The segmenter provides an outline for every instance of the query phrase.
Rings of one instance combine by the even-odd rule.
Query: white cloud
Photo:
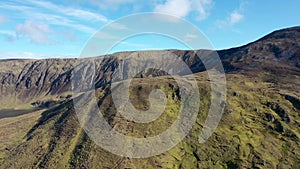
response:
[[[87,11],[75,9],[67,8],[69,9],[62,10],[62,12],[69,16],[70,16],[83,19],[91,21],[92,20],[106,22],[108,22],[108,19],[102,15],[95,13]]]
[[[16,32],[17,38],[24,37],[28,38],[32,43],[41,44],[54,44],[55,42],[49,37],[53,32],[47,24],[39,23],[31,20],[27,20],[24,24],[18,24],[16,27]]]
[[[12,42],[16,40],[15,34],[16,35],[15,31],[7,30],[0,30],[0,35],[4,35],[4,37],[5,37],[7,41]]]
[[[242,14],[244,10],[245,5],[247,4],[246,2],[242,2],[239,6],[239,8],[234,10],[234,11],[231,12],[228,17],[222,20],[217,20],[215,24],[216,24],[217,27],[222,29],[228,27],[230,27],[240,22],[245,18],[243,14]]]
[[[30,12],[26,11],[23,13],[27,16],[36,20],[47,22],[49,24],[53,25],[64,26],[69,27],[76,30],[80,30],[79,31],[91,34],[95,32],[96,31],[95,29],[83,24],[81,24],[65,17],[57,15],[51,14],[46,14],[38,12]]]
[[[119,45],[125,45],[127,46],[134,47],[146,48],[149,47],[145,44],[134,43],[130,42],[123,41],[118,44]]]
[[[188,16],[191,12],[195,12],[197,15],[197,20],[202,20],[207,18],[209,14],[209,11],[212,5],[212,0],[167,0],[166,2],[162,4],[160,3],[156,4],[155,8],[154,9],[155,12],[163,13],[171,15],[182,18]]]
[[[138,0],[104,0],[98,1],[100,0],[88,0],[88,2],[101,8],[102,9],[117,10],[120,6],[121,5],[122,5],[126,4],[135,2]]]
[[[243,19],[244,16],[241,14],[235,11],[234,12],[230,14],[230,24],[235,24],[239,22]]]
[[[6,17],[1,15],[0,16],[0,24],[6,21]]]
[[[102,31],[98,32],[93,36],[98,38],[101,39],[107,39],[105,40],[112,39],[118,39],[118,36],[113,35],[109,32],[105,32]]]
[[[106,22],[109,20],[104,16],[100,14],[94,12],[78,9],[62,6],[56,5],[52,3],[45,1],[40,1],[30,0],[26,0],[31,4],[51,10],[54,12],[60,13],[60,14],[77,18],[85,20],[92,20]]]
[[[0,51],[0,59],[30,59],[34,58],[35,55],[33,53],[27,52],[6,52]]]
[[[120,4],[125,3],[132,2],[135,0],[104,0],[111,3]]]
[[[75,42],[73,41],[78,41],[78,37],[75,34],[74,30],[66,31],[61,31],[59,32],[52,29],[51,29],[49,25],[35,21],[31,20],[27,20],[22,24],[18,24],[16,27],[15,32],[11,31],[1,31],[0,29],[0,34],[6,35],[8,41],[14,41],[22,38],[26,38],[30,40],[30,42],[37,44],[43,44],[52,45],[58,43],[51,38],[57,37],[70,41]],[[82,25],[78,25],[79,27]]]
[[[211,0],[193,0],[192,3],[193,1],[192,5],[194,8],[198,13],[198,15],[196,19],[198,20],[202,20],[206,19],[209,15],[210,14],[209,12],[213,4],[213,1]]]
[[[59,36],[57,37],[62,37],[62,38],[72,42],[75,42],[79,40],[79,39],[76,35],[74,30],[70,30],[72,31],[68,31],[58,32],[56,30],[55,35]]]
[[[64,55],[54,54],[45,54],[41,53],[25,52],[6,52],[0,51],[0,59],[37,59],[54,58],[75,58],[79,56],[76,54],[68,54]]]
[[[129,28],[127,26],[116,22],[113,22],[107,25],[108,26],[113,29],[120,30],[126,30]]]
[[[182,18],[183,17],[187,16],[190,13],[191,9],[191,4],[189,0],[168,0],[163,4],[159,4],[155,7],[154,11],[156,12],[163,13],[171,15]]]
[[[15,34],[15,32],[14,31],[6,30],[0,30],[0,34],[10,36],[14,36]]]
[[[23,1],[16,0],[16,4],[13,3],[9,4],[0,4],[0,9],[10,10],[18,12],[17,18],[22,19],[29,19],[34,20],[40,22],[46,23],[49,25],[54,25],[68,27],[73,30],[77,30],[85,33],[92,34],[97,30],[84,23],[93,21],[104,22],[110,21],[104,16],[95,12],[83,10],[81,9],[62,6],[57,5],[49,2],[44,1],[26,0],[21,0]]]
[[[31,7],[26,6],[22,5],[18,4],[20,5],[6,4],[0,4],[0,8],[8,10],[13,10],[22,11],[20,12],[27,10],[33,10],[33,8]]]
[[[192,40],[199,37],[198,36],[197,34],[187,33],[184,38],[185,38],[186,41],[188,41]]]

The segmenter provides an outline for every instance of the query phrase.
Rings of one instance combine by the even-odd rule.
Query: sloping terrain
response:
[[[295,27],[274,32],[257,41],[241,47],[227,50],[218,51],[226,73],[227,85],[227,102],[222,119],[215,133],[203,144],[198,144],[198,138],[206,117],[210,103],[210,81],[203,65],[198,57],[199,52],[169,50],[187,63],[197,81],[201,98],[199,112],[197,120],[189,135],[174,148],[160,155],[143,159],[131,159],[115,155],[99,147],[91,140],[80,126],[71,100],[78,96],[71,96],[71,84],[72,72],[77,63],[75,59],[19,60],[0,61],[0,89],[1,95],[0,128],[0,168],[296,168],[300,168],[300,31],[300,27]],[[163,131],[171,125],[177,117],[180,106],[180,95],[176,83],[170,76],[154,70],[142,72],[131,82],[130,95],[130,100],[137,109],[146,110],[150,107],[148,97],[153,89],[162,89],[167,97],[167,105],[165,111],[158,120],[148,124],[137,124],[124,119],[114,108],[109,83],[114,72],[121,63],[123,58],[131,54],[131,51],[112,55],[101,60],[97,58],[89,58],[89,60],[96,63],[96,91],[98,104],[109,124],[120,133],[137,137],[151,137]],[[90,67],[84,67],[83,71],[88,71]],[[152,55],[151,51],[142,53]]]

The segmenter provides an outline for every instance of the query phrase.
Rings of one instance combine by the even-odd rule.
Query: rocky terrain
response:
[[[121,133],[138,137],[153,137],[168,128],[177,117],[180,106],[179,102],[180,96],[176,82],[165,73],[157,70],[148,70],[139,73],[131,83],[130,94],[130,100],[137,109],[146,110],[150,107],[148,97],[150,92],[154,89],[162,89],[168,97],[165,112],[159,119],[149,124],[137,124],[124,120],[114,107],[110,89],[110,83],[117,67],[122,65],[123,59],[135,52],[126,52],[86,59],[95,64],[82,65],[79,59],[12,60],[0,60],[0,68],[0,168],[296,168],[300,168],[300,38],[300,27],[294,27],[274,32],[254,42],[241,47],[218,51],[226,73],[227,85],[227,102],[223,116],[215,133],[203,144],[198,144],[198,138],[207,114],[210,102],[210,82],[205,67],[199,58],[207,51],[190,51],[168,50],[188,65],[197,81],[201,97],[199,113],[195,125],[188,136],[175,147],[163,154],[148,158],[132,159],[115,155],[99,147],[91,140],[80,126],[75,112],[72,100],[79,96],[72,94],[72,76],[77,71],[87,72],[95,69],[95,87],[98,104],[109,124]],[[137,54],[152,56],[154,51],[144,51]]]

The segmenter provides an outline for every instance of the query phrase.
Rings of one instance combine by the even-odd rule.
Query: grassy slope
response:
[[[1,133],[13,132],[15,136],[1,137],[1,141],[12,144],[3,144],[2,149],[8,149],[1,153],[1,157],[7,156],[1,162],[0,168],[32,168],[148,168],[235,168],[240,167],[257,168],[299,168],[300,162],[300,148],[299,144],[300,132],[299,128],[300,122],[299,116],[300,112],[294,104],[285,98],[285,93],[299,98],[298,89],[290,90],[293,83],[288,84],[279,82],[266,81],[268,75],[260,73],[256,78],[250,78],[246,75],[238,74],[227,74],[228,96],[226,109],[221,122],[216,131],[208,141],[203,144],[197,142],[201,128],[206,116],[209,104],[209,84],[205,73],[198,73],[196,76],[199,83],[200,93],[202,97],[200,110],[197,122],[188,136],[183,141],[166,153],[146,159],[130,159],[114,155],[100,148],[91,141],[79,126],[76,116],[72,107],[72,102],[68,102],[42,113],[40,119],[33,125],[38,115],[31,118],[22,118],[23,122],[17,124],[22,130],[14,130],[10,127],[1,127]],[[115,113],[115,109],[106,109],[106,113],[115,115],[112,122],[116,129],[126,134],[142,137],[146,134],[141,129],[147,129],[153,136],[157,132],[168,127],[177,115],[178,111],[178,102],[172,96],[175,91],[164,77],[157,77],[147,88],[137,93],[137,88],[131,88],[131,101],[141,109],[148,103],[144,98],[151,89],[159,87],[163,89],[169,97],[166,110],[159,120],[146,126],[127,122]],[[288,113],[291,122],[284,121],[268,103],[274,103]],[[100,91],[104,95],[102,107],[112,103],[110,96]],[[147,79],[140,79],[132,83],[136,86],[142,83],[147,84]],[[134,130],[125,130],[124,125],[128,128],[134,127]],[[266,117],[275,117],[271,121]],[[158,129],[156,123],[161,124]],[[298,75],[292,77],[298,79]],[[29,113],[26,117],[32,117]],[[280,125],[284,131],[280,130]],[[28,132],[24,138],[26,131]]]
[[[0,163],[1,163],[5,162],[4,157],[15,147],[20,144],[24,141],[23,139],[28,131],[28,129],[34,125],[37,121],[41,112],[42,111],[38,111],[16,117],[8,118],[4,118],[0,119],[0,129],[1,127],[0,134]]]

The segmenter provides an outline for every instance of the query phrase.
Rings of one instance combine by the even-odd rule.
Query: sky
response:
[[[226,0],[228,1],[220,0],[54,0],[50,1],[34,0],[8,0],[0,2],[0,59],[15,58],[38,58],[61,57],[79,57],[82,50],[92,36],[98,31],[107,25],[119,19],[133,14],[155,12],[171,15],[182,19],[197,27],[206,37],[215,49],[225,49],[240,46],[256,40],[267,34],[279,29],[296,26],[300,25],[300,12],[299,8],[300,4],[300,0]],[[159,49],[188,49],[185,45],[174,39],[155,34],[143,34],[145,35],[133,36],[121,42],[114,47],[108,53],[123,51]],[[121,32],[124,26],[115,24]],[[188,38],[197,38],[192,34],[187,33]],[[113,37],[112,35],[104,35],[106,36]]]

